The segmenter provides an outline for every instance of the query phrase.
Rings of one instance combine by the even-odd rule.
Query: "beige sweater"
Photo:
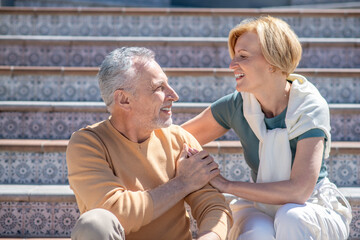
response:
[[[70,185],[75,194],[80,213],[96,208],[103,208],[109,210],[116,215],[125,230],[127,240],[136,239],[154,239],[179,240],[192,238],[189,228],[189,221],[184,206],[184,201],[181,201],[157,219],[151,221],[153,213],[153,204],[151,196],[147,191],[167,182],[175,176],[175,164],[185,142],[191,147],[201,149],[199,143],[187,132],[180,127],[174,125],[170,127],[153,131],[149,139],[140,144],[129,141],[113,127],[109,120],[101,122],[75,132],[70,139],[66,154],[68,169],[68,176]],[[198,223],[199,231],[209,230],[218,234],[224,240],[232,221],[230,211],[222,195],[216,190],[208,185],[205,187],[188,195],[184,200],[191,206],[192,214]]]

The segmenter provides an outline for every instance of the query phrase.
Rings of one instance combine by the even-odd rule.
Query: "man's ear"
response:
[[[114,91],[114,101],[115,105],[116,105],[124,110],[128,111],[130,110],[129,97],[129,93],[121,89]]]

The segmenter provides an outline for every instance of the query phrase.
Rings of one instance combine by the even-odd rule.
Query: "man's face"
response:
[[[167,77],[159,65],[154,61],[152,61],[141,67],[139,71],[141,75],[136,84],[136,92],[133,99],[131,108],[135,117],[134,118],[138,125],[147,130],[152,130],[160,128],[169,127],[172,123],[172,112],[171,110],[173,102],[178,100],[178,94],[169,86]]]

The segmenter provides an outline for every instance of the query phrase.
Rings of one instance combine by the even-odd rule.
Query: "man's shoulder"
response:
[[[190,134],[184,129],[181,126],[173,124],[171,126],[164,128],[157,129],[157,131],[160,131],[167,135],[182,136]]]
[[[189,145],[198,149],[200,149],[200,145],[196,139],[188,132],[180,126],[174,124],[166,128],[161,128],[155,131],[161,131],[164,136],[169,139],[173,142],[176,142],[182,146],[183,143],[187,143]]]
[[[106,131],[104,131],[107,127],[107,120],[103,120],[103,121],[98,122],[87,126],[80,129],[74,132],[71,137],[72,139],[77,137],[78,136],[87,136],[96,135],[100,135]]]

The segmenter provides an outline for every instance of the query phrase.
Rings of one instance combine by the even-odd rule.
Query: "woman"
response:
[[[238,134],[242,145],[245,159],[252,171],[252,182],[232,182],[220,176],[211,181],[211,184],[221,192],[233,194],[239,197],[231,202],[234,220],[229,239],[289,239],[293,240],[316,239],[346,239],[349,234],[349,226],[351,219],[351,207],[334,185],[326,178],[327,174],[323,159],[328,157],[330,149],[330,131],[329,108],[315,87],[304,76],[292,74],[301,59],[302,49],[297,36],[284,21],[269,16],[246,20],[231,30],[228,41],[228,45],[231,58],[230,68],[234,71],[237,91],[220,99],[195,118],[183,124],[184,128],[195,136],[202,145],[223,135],[231,128]],[[336,196],[343,198],[346,207],[339,203]]]

